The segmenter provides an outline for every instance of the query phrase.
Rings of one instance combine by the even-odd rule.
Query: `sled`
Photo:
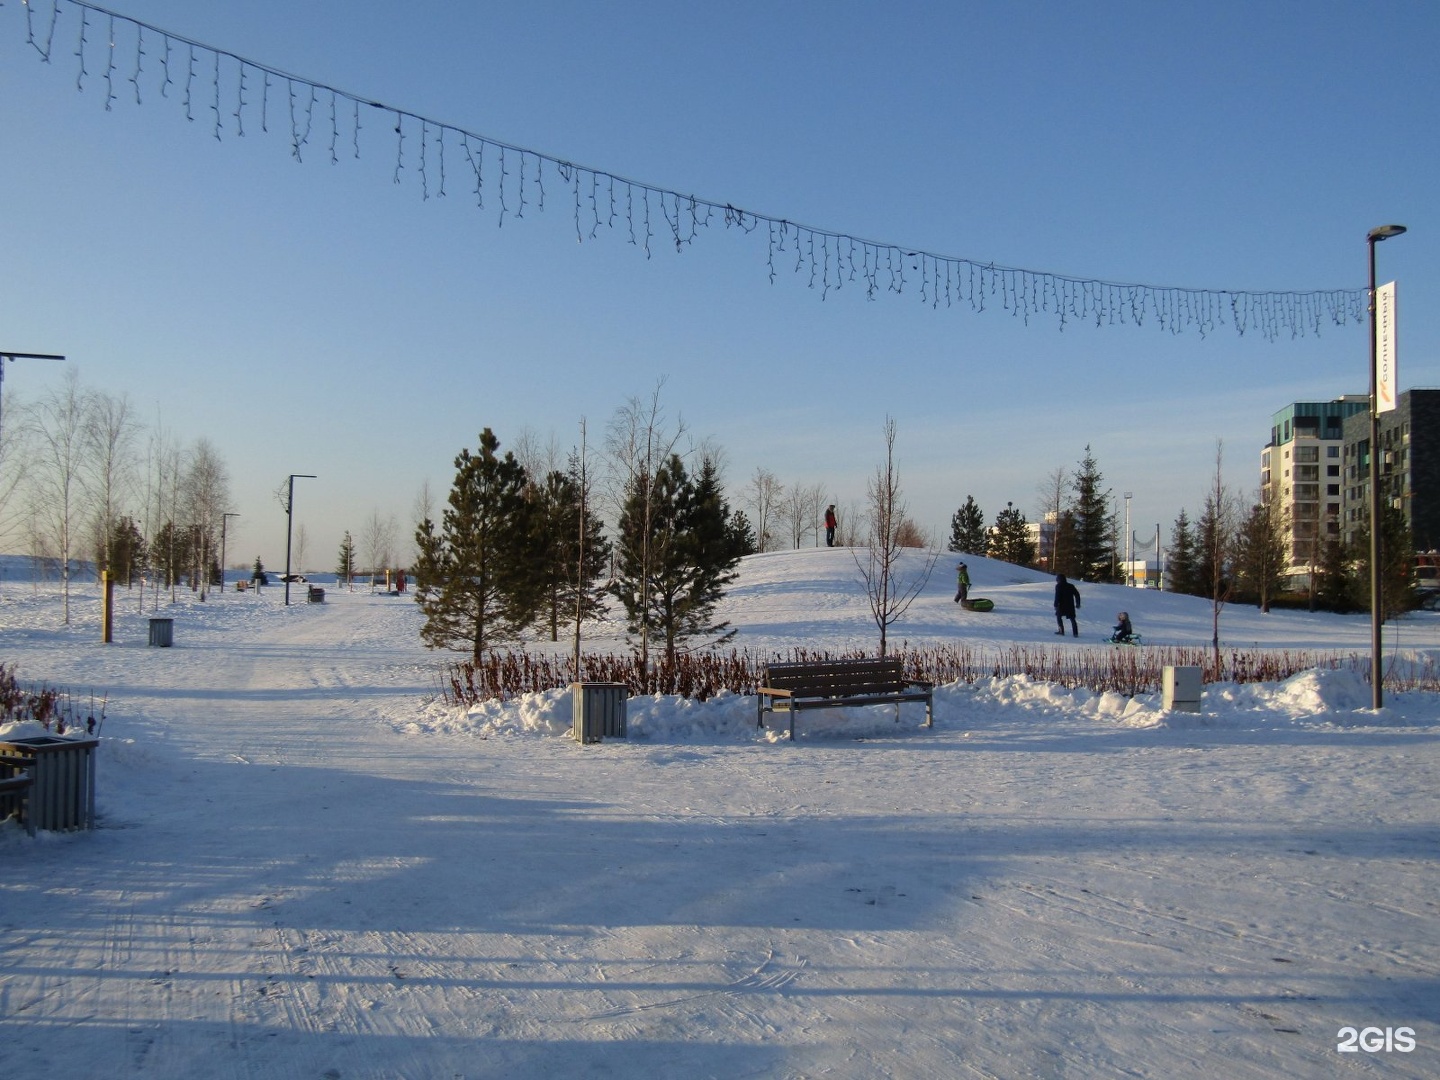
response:
[[[1141,634],[1135,633],[1125,637],[1118,638],[1114,636],[1103,638],[1103,642],[1115,645],[1130,646],[1141,646],[1143,643]]]
[[[961,602],[962,608],[969,611],[988,612],[993,610],[994,604],[992,600],[984,598],[976,598],[972,599],[967,599]]]

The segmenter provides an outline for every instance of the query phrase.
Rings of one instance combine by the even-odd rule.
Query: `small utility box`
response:
[[[628,689],[626,683],[590,682],[571,683],[573,718],[573,736],[578,743],[600,742],[605,737],[626,738]]]
[[[171,647],[173,643],[173,619],[169,618],[158,617],[149,619],[149,646],[158,647]]]
[[[1201,712],[1202,690],[1201,668],[1197,666],[1167,666],[1163,668],[1162,684],[1163,690],[1163,708],[1172,711]]]

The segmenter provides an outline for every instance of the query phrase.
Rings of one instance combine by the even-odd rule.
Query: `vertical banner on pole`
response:
[[[1397,405],[1398,386],[1396,340],[1396,283],[1393,281],[1377,288],[1375,293],[1377,388],[1376,413],[1394,410]]]

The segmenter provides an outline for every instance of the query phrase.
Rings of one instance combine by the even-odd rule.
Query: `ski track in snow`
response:
[[[1440,1073],[1440,938],[1436,891],[1439,708],[1414,696],[1385,717],[1308,712],[1244,690],[1207,718],[1166,718],[1150,702],[1110,702],[1019,685],[941,688],[933,733],[877,715],[806,728],[793,746],[754,733],[752,698],[687,705],[633,701],[631,740],[581,748],[562,736],[568,696],[465,717],[432,704],[438,659],[418,647],[416,611],[402,599],[331,590],[324,605],[279,606],[273,593],[176,605],[176,647],[146,649],[143,612],[125,612],[108,648],[87,629],[57,629],[54,602],[11,589],[0,603],[0,629],[23,678],[110,694],[100,756],[98,830],[29,840],[13,823],[0,830],[0,1077],[491,1077],[495,1076],[1426,1077]],[[855,596],[837,588],[836,552],[752,559],[730,604],[753,618],[745,648],[809,641],[819,619],[840,639],[869,643]],[[1337,1054],[1336,1033],[1343,1025],[1413,1026],[1419,1047],[1412,1054]],[[1044,631],[1045,585],[974,559],[977,594],[1027,589],[1037,607],[991,625]],[[1177,619],[1175,597],[1127,595],[1141,630]],[[958,619],[945,589],[932,586],[918,623]],[[1297,622],[1315,641],[1340,636],[1320,620]]]

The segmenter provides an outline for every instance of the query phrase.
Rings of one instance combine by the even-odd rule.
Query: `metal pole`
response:
[[[225,583],[226,539],[226,527],[228,524],[228,518],[232,516],[241,516],[237,513],[229,512],[224,512],[222,515],[222,540],[221,563],[221,578],[220,591],[224,593]]]
[[[289,607],[290,601],[291,555],[291,541],[293,518],[293,483],[296,478],[317,478],[308,474],[290,474],[288,481],[288,491],[286,503],[287,517],[287,535],[286,566],[284,578],[285,592],[285,605]]]
[[[1371,608],[1371,657],[1372,709],[1382,708],[1382,629],[1383,615],[1381,559],[1382,555],[1379,450],[1378,339],[1376,301],[1376,266],[1375,245],[1380,241],[1404,233],[1406,228],[1397,224],[1373,228],[1367,235],[1369,269],[1370,357],[1369,507],[1370,516],[1369,545]]]
[[[1373,231],[1367,238],[1369,270],[1370,330],[1370,397],[1369,466],[1368,470],[1370,491],[1369,572],[1371,599],[1371,659],[1372,709],[1382,708],[1382,634],[1383,607],[1381,596],[1382,577],[1380,567],[1381,552],[1380,523],[1378,377],[1378,349],[1375,295],[1376,289],[1376,236]]]

